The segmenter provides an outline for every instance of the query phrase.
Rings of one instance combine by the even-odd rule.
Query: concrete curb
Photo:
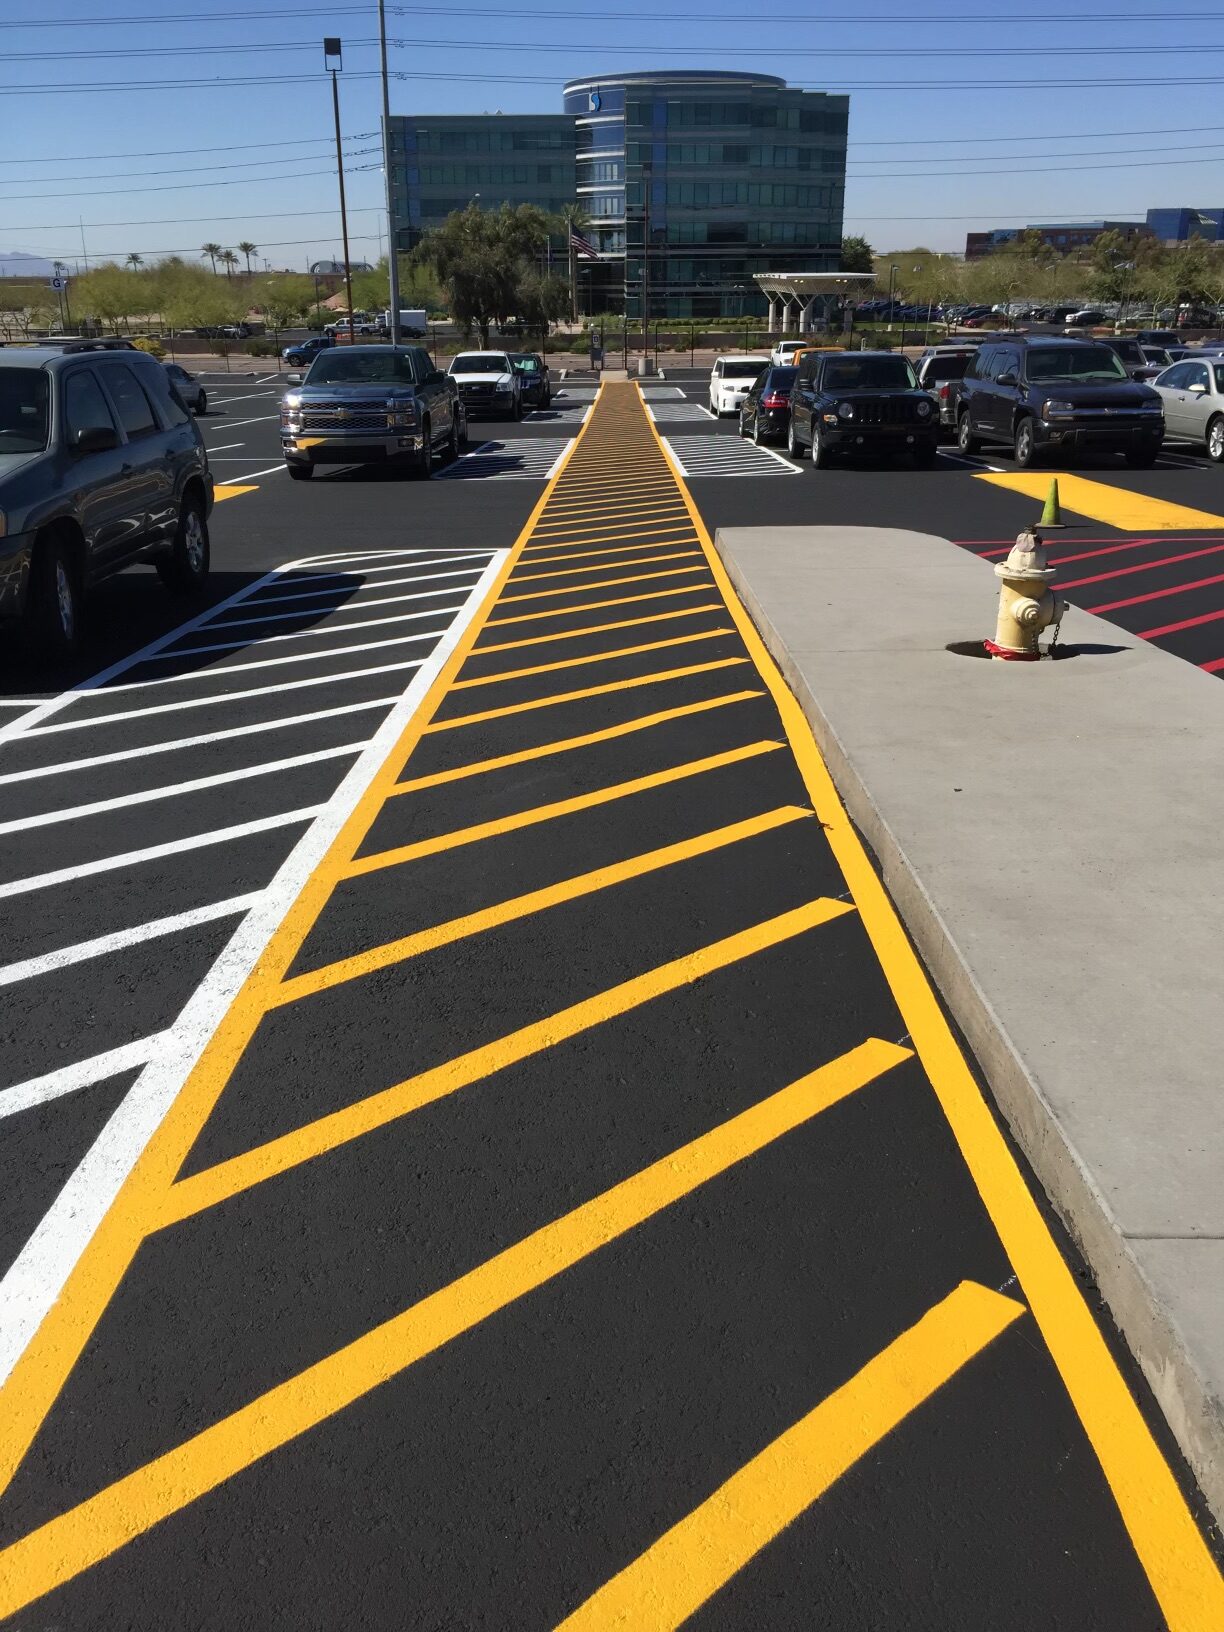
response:
[[[962,858],[932,867],[939,812],[904,794],[881,767],[890,757],[878,730],[881,708],[900,708],[898,737],[920,720],[926,754],[960,768],[994,744],[1001,713],[1026,694],[1030,704],[1062,675],[1063,665],[973,664],[989,704],[975,712],[967,668],[956,680],[967,706],[949,715],[934,692],[924,700],[914,666],[964,663],[944,653],[947,642],[989,632],[995,584],[988,566],[941,538],[873,529],[720,529],[715,542],[736,589],[804,712],[846,808],[873,850],[898,911],[970,1045],[1011,1130],[1081,1250],[1215,1515],[1224,1515],[1224,1247],[1218,1231],[1219,1205],[1190,1186],[1199,1226],[1127,1228],[1126,1219],[1158,1217],[1161,1202],[1134,1193],[1143,1186],[1135,1174],[1167,1175],[1191,1147],[1200,1155],[1220,1145],[1217,1090],[1215,1126],[1203,1126],[1211,1096],[1190,1094],[1191,1109],[1170,1101],[1166,1150],[1147,1124],[1133,1131],[1145,1147],[1128,1170],[1105,1155],[1118,1129],[1102,1134],[1092,1120],[1117,1119],[1134,1100],[1101,1096],[1092,1082],[1069,1095],[1057,1061],[1063,1026],[1075,1026],[1080,990],[1066,969],[1049,971],[1050,991],[1071,977],[1064,1013],[1042,1003],[1038,981],[1030,1005],[1001,977],[997,951],[947,880]],[[1102,690],[1088,671],[1107,657],[1076,661],[1084,733],[1112,726],[1106,712],[1144,719],[1157,694],[1193,697],[1192,721],[1214,708],[1224,751],[1224,694],[1216,681],[1097,618],[1072,610],[1064,627],[1064,641],[1112,649],[1115,666]],[[1017,799],[1014,779],[1003,795],[979,792],[975,815],[988,817],[1001,854],[1030,842],[1029,885],[1041,891],[1040,835],[1033,844],[1033,803]],[[1202,973],[1166,1012],[1165,1026],[1204,1025],[1210,1039],[1222,1032],[1217,980],[1202,986]],[[858,680],[869,662],[880,677],[868,701],[857,704],[830,678],[839,655]],[[1139,1088],[1165,1091],[1178,1075],[1144,1078],[1156,1038],[1134,1036]],[[966,856],[967,896],[982,908],[999,884]],[[1037,726],[1015,740],[1036,765],[1058,750]],[[1079,1013],[1079,1030],[1111,1023],[1145,1029],[1147,1016],[1125,1009],[1119,1017]],[[1022,960],[1041,963],[1045,952],[1021,923],[1014,925]],[[1133,912],[1143,913],[1164,885],[1134,879]],[[1057,798],[1041,807],[1051,830],[1065,817]],[[1072,915],[1080,909],[1071,878],[1060,903]],[[1054,933],[1060,904],[1056,891],[1047,900]],[[1208,909],[1224,933],[1224,904]],[[870,534],[888,542],[871,560]],[[1224,1193],[1224,1168],[1209,1160],[1220,1188]],[[1201,857],[1191,848],[1185,864],[1192,872]],[[1098,874],[1089,866],[1085,888],[1097,887]],[[1090,847],[1093,838],[1080,827],[1078,843]],[[1072,760],[1079,744],[1063,743]]]

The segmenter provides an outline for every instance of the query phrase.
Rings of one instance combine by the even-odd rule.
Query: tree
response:
[[[238,265],[238,257],[232,249],[227,248],[222,250],[217,258],[220,260],[225,267],[227,278],[232,277],[233,268]]]
[[[217,269],[217,259],[222,253],[222,247],[219,243],[213,242],[207,242],[202,246],[201,255],[207,255],[210,259],[214,275]]]
[[[538,207],[526,204],[515,207],[505,204],[495,212],[485,212],[473,203],[463,210],[452,213],[441,226],[426,233],[414,253],[415,261],[433,266],[447,293],[452,317],[470,332],[473,326],[479,331],[482,345],[487,346],[493,321],[503,323],[516,310],[518,293],[526,275],[533,270],[533,259],[547,241],[549,219]]]
[[[251,256],[257,253],[258,246],[250,241],[244,241],[237,244],[237,249],[246,258],[246,271],[249,276],[251,272]]]
[[[871,245],[864,237],[855,235],[844,236],[841,245],[841,261],[840,270],[847,272],[869,273],[874,270],[875,255]]]
[[[111,326],[117,336],[122,324],[135,315],[146,315],[154,302],[149,284],[145,277],[135,270],[125,268],[114,262],[106,262],[76,280],[74,296],[79,314],[92,316]]]
[[[128,254],[125,260],[125,265],[134,270],[141,268],[144,264],[144,257],[136,251]]]
[[[516,291],[515,302],[516,312],[528,333],[539,334],[541,341],[541,350],[545,349],[551,323],[567,316],[570,310],[570,288],[566,280],[554,275],[541,275],[533,270],[524,274]]]

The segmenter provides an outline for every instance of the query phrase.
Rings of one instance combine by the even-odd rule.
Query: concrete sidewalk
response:
[[[1216,1516],[1224,1514],[1224,766],[1224,690],[1218,680],[1095,617],[1072,609],[1063,625],[1064,660],[1031,665],[992,663],[946,649],[993,633],[997,582],[987,564],[940,538],[898,530],[815,528],[722,529],[715,541],[738,590],[806,713],[848,810],[876,852],[888,887],[1037,1175],[1078,1241]]]

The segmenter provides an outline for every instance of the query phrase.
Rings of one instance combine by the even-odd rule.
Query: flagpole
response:
[[[569,238],[569,262],[572,321],[577,324],[578,318],[577,263],[577,254],[572,227]]]

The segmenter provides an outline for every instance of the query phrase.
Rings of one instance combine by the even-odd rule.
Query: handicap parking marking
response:
[[[657,424],[696,422],[706,424],[710,422],[711,416],[708,409],[700,403],[684,401],[674,402],[660,402],[648,399],[646,406],[647,415]]]
[[[489,441],[436,473],[435,480],[526,479],[544,481],[550,477],[571,445],[572,438],[545,438],[541,437],[507,442]]]
[[[801,475],[800,467],[772,450],[734,437],[712,437],[689,433],[662,438],[682,475],[694,478],[745,476]]]
[[[644,385],[639,388],[644,399],[648,402],[681,399],[685,398],[685,392],[680,387],[672,385]]]
[[[583,423],[590,413],[593,406],[593,399],[588,400],[560,401],[554,398],[548,407],[531,409],[524,417],[524,423],[545,423],[550,422]]]

